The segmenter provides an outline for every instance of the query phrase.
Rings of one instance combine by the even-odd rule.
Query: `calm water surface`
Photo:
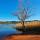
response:
[[[13,34],[15,34],[22,33],[20,32],[13,28],[11,28],[17,26],[14,24],[0,24],[0,38],[1,38],[8,35]]]

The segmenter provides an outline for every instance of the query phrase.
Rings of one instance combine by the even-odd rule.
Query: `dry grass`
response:
[[[40,22],[36,22],[38,21],[34,22],[26,22],[24,23],[25,27],[36,27],[40,26]],[[22,27],[22,23],[18,23],[17,22],[16,27]]]

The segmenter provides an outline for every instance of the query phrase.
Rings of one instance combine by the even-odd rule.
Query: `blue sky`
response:
[[[18,18],[12,15],[12,12],[16,12],[18,7],[18,3],[19,4],[18,0],[0,0],[0,21],[18,21]],[[31,2],[30,7],[31,8],[34,10],[31,10],[31,13],[29,13],[33,15],[31,16],[27,19],[25,20],[40,20],[40,0],[30,0],[30,4]],[[22,2],[26,5],[24,6],[27,7],[26,1]]]

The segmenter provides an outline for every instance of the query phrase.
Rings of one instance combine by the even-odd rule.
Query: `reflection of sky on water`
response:
[[[0,24],[0,28],[12,28],[12,26],[17,26],[14,24]]]
[[[0,24],[0,38],[8,35],[13,34],[22,33],[20,32],[19,32],[15,29],[11,27],[16,25],[14,24]]]

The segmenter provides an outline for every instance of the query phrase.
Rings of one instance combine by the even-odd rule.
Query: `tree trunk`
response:
[[[24,22],[23,20],[22,26],[24,27]]]
[[[23,34],[25,32],[25,28],[24,21],[22,21],[23,30]]]

